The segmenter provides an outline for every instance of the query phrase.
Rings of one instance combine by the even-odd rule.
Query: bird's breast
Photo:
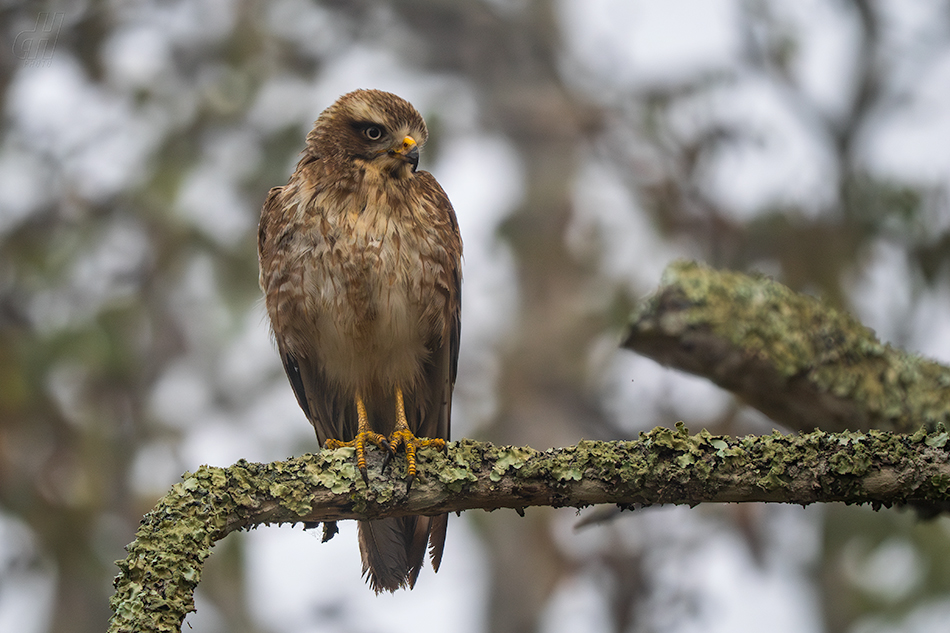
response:
[[[342,385],[368,389],[373,385],[391,385],[419,380],[428,352],[426,345],[432,338],[432,328],[442,328],[429,315],[441,297],[432,297],[431,268],[431,244],[415,229],[413,217],[393,214],[379,199],[343,206],[337,214],[332,212],[332,204],[317,205],[327,210],[303,231],[296,258],[300,287],[288,291],[302,294],[300,304],[306,306],[295,333],[295,345],[308,356],[316,355],[328,378]]]

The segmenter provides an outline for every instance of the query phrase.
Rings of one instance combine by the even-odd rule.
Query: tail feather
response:
[[[433,566],[438,571],[444,545],[447,520],[447,514],[436,517],[413,516],[358,522],[359,543],[362,556],[363,575],[367,578],[375,593],[413,587],[423,564],[428,543]]]
[[[407,534],[410,538],[407,544],[408,546],[407,557],[409,564],[407,571],[407,581],[410,588],[414,587],[416,581],[424,561],[426,548],[429,536],[430,517],[417,516],[415,517],[410,517],[412,525],[407,525]]]
[[[362,570],[376,594],[386,590],[392,592],[406,586],[408,567],[406,533],[404,526],[405,518],[389,518],[380,520],[358,522],[358,537],[362,558]]]
[[[448,518],[448,514],[443,514],[437,516],[431,517],[429,541],[429,551],[432,567],[437,573],[441,563],[445,542]]]

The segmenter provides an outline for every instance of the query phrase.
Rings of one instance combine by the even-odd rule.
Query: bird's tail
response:
[[[433,568],[438,571],[444,546],[447,523],[447,514],[434,517],[416,516],[392,518],[370,521],[359,521],[358,527],[363,573],[373,590],[379,593],[383,591],[393,592],[400,588],[413,588],[424,561],[427,543],[429,547]]]

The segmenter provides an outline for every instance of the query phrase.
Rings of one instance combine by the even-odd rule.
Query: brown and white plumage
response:
[[[404,398],[405,422],[415,437],[448,439],[459,346],[461,240],[454,211],[445,193],[431,174],[414,169],[428,132],[421,116],[408,102],[387,92],[360,90],[345,95],[321,114],[307,138],[307,148],[287,186],[272,188],[263,208],[259,230],[260,281],[277,346],[298,401],[315,429],[319,443],[352,442],[358,433],[358,405],[363,403],[370,432],[393,439],[398,426],[397,395]],[[411,517],[359,522],[359,532],[364,571],[376,592],[414,585],[429,543],[433,567],[438,569],[444,543],[447,516]]]

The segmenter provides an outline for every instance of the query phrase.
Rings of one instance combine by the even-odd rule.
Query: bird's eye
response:
[[[363,133],[368,139],[372,141],[376,141],[380,139],[383,135],[383,131],[381,127],[375,125],[371,125],[364,128]]]

